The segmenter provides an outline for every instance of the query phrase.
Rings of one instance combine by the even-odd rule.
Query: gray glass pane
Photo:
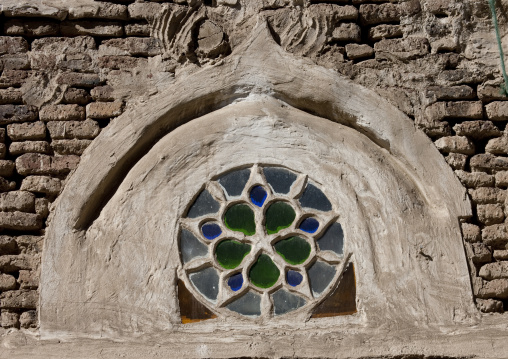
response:
[[[268,167],[263,169],[266,180],[271,187],[274,192],[283,194],[287,194],[289,191],[291,186],[297,178],[296,174],[289,171],[281,168]]]
[[[198,240],[192,233],[185,229],[182,229],[180,237],[181,253],[183,262],[186,263],[196,257],[200,257],[208,255],[208,250],[207,246]]]
[[[226,306],[229,309],[243,315],[252,316],[257,316],[261,315],[261,310],[260,306],[261,302],[261,296],[252,292],[249,292],[244,295],[238,299],[231,303]]]
[[[311,208],[323,211],[329,211],[333,208],[330,202],[320,189],[313,185],[309,183],[304,191],[302,196],[299,201],[302,207]]]
[[[279,315],[287,313],[295,310],[305,305],[306,301],[302,298],[287,291],[282,289],[280,289],[272,295],[274,306],[274,314]]]
[[[240,196],[250,176],[250,169],[244,169],[229,173],[225,175],[218,179],[219,184],[226,190],[228,196],[233,197]]]
[[[336,268],[324,262],[320,261],[316,261],[308,271],[308,275],[310,286],[315,297],[319,296],[328,286],[331,282],[336,272]]]
[[[344,236],[342,228],[340,223],[333,223],[326,231],[321,238],[317,241],[320,250],[330,250],[334,252],[339,255],[343,254],[343,244]]]
[[[198,196],[192,205],[188,212],[187,217],[194,218],[202,216],[208,214],[213,214],[219,211],[220,205],[211,195],[207,190],[203,190]]]
[[[219,289],[219,276],[216,271],[213,267],[209,267],[203,270],[189,275],[189,279],[198,291],[211,301],[216,301]]]

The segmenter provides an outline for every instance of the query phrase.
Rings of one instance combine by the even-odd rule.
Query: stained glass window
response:
[[[210,181],[189,206],[186,216],[180,219],[179,245],[182,265],[179,287],[186,288],[187,293],[191,293],[215,315],[205,315],[203,309],[193,318],[186,306],[182,309],[188,322],[205,319],[228,313],[245,317],[278,316],[301,310],[311,313],[329,293],[348,292],[348,299],[353,292],[353,306],[355,293],[353,288],[338,285],[351,257],[344,255],[344,235],[339,209],[334,207],[321,186],[306,176],[286,168],[271,166],[262,167],[255,165],[250,168],[245,168],[218,175],[216,181]],[[345,312],[351,313],[351,299]]]

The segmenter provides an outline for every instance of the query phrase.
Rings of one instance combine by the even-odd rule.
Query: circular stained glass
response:
[[[317,183],[305,175],[282,167],[254,165],[250,168],[229,171],[206,184],[204,189],[198,193],[180,222],[181,229],[179,242],[184,278],[197,299],[218,313],[234,312],[246,317],[275,316],[286,314],[298,310],[311,310],[334,288],[344,264],[344,236],[339,219],[340,215]],[[269,301],[269,305],[262,305],[263,298]]]

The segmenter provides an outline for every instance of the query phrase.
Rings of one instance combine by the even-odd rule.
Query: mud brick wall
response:
[[[46,7],[1,6],[0,25],[0,304],[2,328],[37,328],[38,281],[45,229],[49,222],[51,207],[85,150],[104,128],[129,106],[135,107],[184,72],[215,65],[232,52],[255,24],[256,19],[243,18],[243,2],[236,0],[214,0],[144,1],[119,0],[112,2],[88,2],[82,6]],[[460,219],[476,302],[481,312],[502,312],[508,309],[508,210],[505,203],[508,180],[508,98],[500,92],[501,77],[487,1],[416,0],[406,1],[360,0],[317,1],[292,0],[262,0],[253,5],[268,23],[281,47],[297,56],[304,56],[378,93],[408,115],[434,142],[466,188],[473,204],[474,217]]]

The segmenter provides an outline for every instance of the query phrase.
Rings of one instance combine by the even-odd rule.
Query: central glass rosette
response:
[[[184,274],[200,300],[204,299],[208,307],[218,309],[225,308],[245,316],[281,315],[303,307],[315,305],[319,299],[333,288],[339,273],[338,266],[343,263],[343,231],[331,202],[318,186],[304,175],[279,167],[260,167],[255,165],[250,168],[240,169],[227,173],[208,183],[191,204],[186,215],[180,222],[180,250]]]

